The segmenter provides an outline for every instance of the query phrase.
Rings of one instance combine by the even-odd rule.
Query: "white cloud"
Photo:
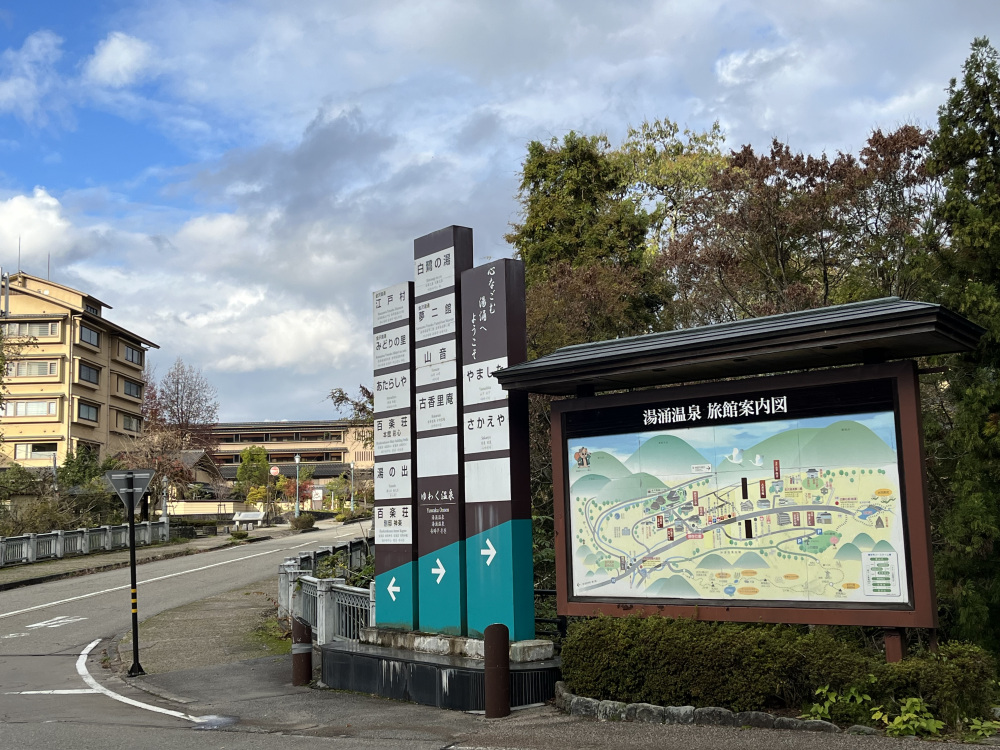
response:
[[[87,60],[84,67],[84,76],[87,81],[95,85],[116,88],[129,86],[141,79],[149,70],[152,62],[152,49],[150,45],[139,39],[121,32],[115,31],[99,42],[92,57]]]
[[[79,232],[64,215],[60,202],[41,187],[36,187],[31,195],[16,195],[0,202],[0,244],[5,258],[14,259],[20,243],[23,269],[43,267],[48,254],[55,258],[68,254],[79,239]]]
[[[42,30],[28,36],[19,50],[7,49],[0,56],[0,113],[10,113],[27,122],[44,124],[47,118],[45,109],[49,96],[59,89],[59,79],[54,66],[62,54],[62,39],[51,31]]]

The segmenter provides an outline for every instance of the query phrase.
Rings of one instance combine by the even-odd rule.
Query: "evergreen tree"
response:
[[[1000,72],[997,52],[984,37],[974,40],[960,80],[951,80],[947,102],[939,109],[939,131],[931,144],[930,171],[941,178],[944,192],[935,212],[945,227],[946,237],[933,257],[934,274],[940,283],[939,302],[980,324],[986,332],[975,352],[953,359],[945,380],[940,385],[942,407],[930,422],[931,440],[941,439],[940,459],[929,467],[941,497],[935,515],[937,536],[936,569],[945,628],[955,637],[973,638],[995,649],[1000,648],[1000,579],[996,574],[997,543],[1000,538],[1000,298]]]

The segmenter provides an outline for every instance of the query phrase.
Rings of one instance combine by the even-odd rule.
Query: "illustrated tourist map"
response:
[[[573,593],[577,597],[796,603],[905,603],[909,600],[894,420],[892,411],[711,426],[688,426],[664,411],[649,410],[643,432],[569,439],[567,449]]]

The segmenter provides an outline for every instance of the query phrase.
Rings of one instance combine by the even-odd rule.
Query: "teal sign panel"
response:
[[[468,613],[468,636],[482,638],[488,625],[500,623],[508,627],[511,641],[535,639],[532,553],[532,535],[531,522],[528,518],[510,521],[467,539],[466,546]],[[475,508],[471,505],[466,509],[470,519],[475,513]]]
[[[466,624],[466,607],[464,577],[464,540],[439,549],[432,553],[421,557],[418,562],[419,576],[418,585],[420,594],[419,598],[418,617],[421,631],[451,635],[464,635]]]
[[[407,563],[386,572],[376,575],[376,627],[389,629],[411,631],[416,627],[416,618],[417,588],[414,574],[416,563]]]

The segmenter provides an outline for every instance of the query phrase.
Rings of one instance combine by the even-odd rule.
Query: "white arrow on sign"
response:
[[[394,602],[396,599],[395,594],[400,592],[401,588],[395,585],[396,580],[393,576],[387,587],[387,591]]]
[[[436,560],[437,567],[431,569],[431,573],[437,575],[436,583],[439,585],[446,572],[446,571],[442,563],[438,557]]]
[[[487,556],[486,565],[489,567],[496,554],[496,550],[489,539],[487,537],[486,542],[487,548],[481,549],[481,555]]]

